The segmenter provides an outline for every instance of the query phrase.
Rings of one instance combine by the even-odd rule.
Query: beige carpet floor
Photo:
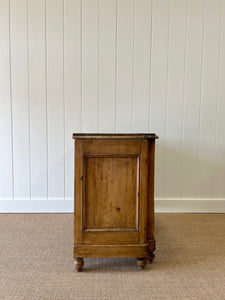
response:
[[[73,267],[73,214],[1,214],[0,219],[0,300],[23,299],[94,299],[98,300],[105,299],[138,299],[225,299],[225,214],[157,214],[155,224],[155,234],[157,242],[156,259],[152,265],[148,264],[144,270],[138,270],[135,258],[97,258],[85,259],[84,272],[75,274]]]

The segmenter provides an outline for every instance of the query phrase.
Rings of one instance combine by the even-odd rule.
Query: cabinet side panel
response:
[[[140,231],[139,239],[139,243],[144,243],[146,242],[146,238],[147,218],[147,208],[148,188],[148,141],[144,139],[141,143],[141,148],[140,169],[140,206],[139,227],[139,233]]]
[[[154,176],[155,158],[154,160],[155,154],[155,141],[153,140],[151,141],[149,141],[148,153],[149,151],[148,157],[149,161],[148,166],[148,199],[147,218],[147,238],[150,239],[154,237],[154,232],[153,234],[154,228]]]
[[[83,142],[80,140],[76,140],[75,143],[75,181],[74,202],[74,242],[79,245],[82,241],[82,198],[83,190],[82,192],[83,184]]]
[[[92,229],[109,228],[113,229],[117,228],[132,229],[138,229],[136,210],[138,202],[139,185],[137,181],[139,164],[138,165],[139,157],[136,155],[121,156],[115,155],[103,156],[91,156],[85,157],[85,171],[84,175],[85,187],[84,206],[85,214],[85,218],[84,222],[85,226],[85,230]]]

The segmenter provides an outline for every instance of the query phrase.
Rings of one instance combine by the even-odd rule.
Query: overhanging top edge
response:
[[[142,139],[157,139],[159,138],[156,134],[152,133],[135,133],[137,134],[131,133],[74,133],[73,135],[73,139],[118,139],[128,139],[130,140],[135,139],[133,140]]]

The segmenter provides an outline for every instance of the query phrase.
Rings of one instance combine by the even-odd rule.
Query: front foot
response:
[[[153,252],[149,252],[148,257],[147,255],[147,259],[151,265],[151,263],[152,263],[155,257],[155,254]]]
[[[146,258],[145,257],[143,258],[137,258],[137,264],[139,268],[140,269],[144,269],[144,268],[146,264]]]
[[[81,272],[84,264],[84,262],[83,258],[75,258],[74,261],[74,265],[75,269],[77,272]]]

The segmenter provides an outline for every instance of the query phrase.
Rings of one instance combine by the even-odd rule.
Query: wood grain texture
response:
[[[83,240],[82,244],[93,245],[106,245],[125,244],[138,244],[139,242],[139,237],[140,235],[139,230],[135,231],[131,230],[127,231],[122,228],[119,232],[119,230],[117,231],[111,230],[111,228],[107,229],[104,230],[106,231],[102,232],[96,230],[91,231],[87,232],[85,230],[82,234],[82,240]],[[104,253],[102,253],[103,258],[104,257]]]
[[[140,166],[140,205],[139,210],[140,208],[139,221],[139,233],[140,231],[139,239],[139,243],[144,243],[146,242],[147,234],[147,221],[148,215],[147,217],[148,210],[147,212],[148,192],[148,157],[149,153],[148,152],[148,141],[144,139],[141,143],[141,147]],[[151,218],[151,222],[155,221]]]
[[[135,136],[136,140],[119,139],[115,139],[116,136],[108,135],[106,140],[102,138],[102,135],[91,135],[92,139],[81,139],[82,135],[74,135],[75,141],[75,193],[74,216],[74,253],[75,263],[77,257],[112,256],[120,256],[122,248],[127,252],[121,256],[133,256],[135,250],[129,245],[138,246],[147,244],[147,254],[146,251],[146,246],[138,248],[135,256],[139,258],[138,265],[140,268],[144,268],[146,261],[146,256],[154,251],[155,247],[155,243],[153,235],[154,209],[154,140],[146,138],[144,140],[142,133],[138,141],[138,135]],[[119,247],[123,244],[123,248]]]
[[[136,213],[139,203],[138,199],[139,189],[139,158],[136,156],[126,157],[118,157],[114,155],[112,156],[104,157],[98,157],[92,156],[84,158],[85,169],[84,178],[85,184],[84,207],[85,211],[84,222],[84,229],[99,228],[137,228],[138,226]],[[129,214],[126,213],[130,210]]]
[[[148,251],[147,244],[139,244],[135,245],[74,245],[74,257],[102,257],[102,253],[104,253],[104,256],[107,257],[144,257],[147,255]]]
[[[128,153],[131,155],[139,155],[140,153],[141,146],[141,142],[137,140],[132,140],[128,141],[122,140],[116,141],[118,140],[97,140],[97,142],[93,140],[86,140],[88,141],[83,141],[84,149],[84,154],[87,155],[89,154],[94,155],[111,155],[109,154],[127,155]]]
[[[149,141],[148,150],[148,193],[147,212],[147,238],[150,239],[154,239],[154,181],[155,161],[155,141]]]
[[[82,207],[83,181],[83,142],[79,140],[75,140],[75,150],[76,148],[75,155],[75,167],[76,171],[75,175],[74,192],[74,218],[76,219],[76,223],[74,227],[74,242],[77,243],[81,243],[82,241],[82,232],[83,228],[82,219]]]
[[[132,140],[151,139],[158,139],[158,136],[153,133],[147,134],[143,134],[133,133],[135,134],[129,133],[106,133],[108,134],[102,133],[74,133],[73,136],[73,138],[80,139],[90,139],[88,140],[96,139],[113,140],[117,140],[121,139],[126,140]]]

